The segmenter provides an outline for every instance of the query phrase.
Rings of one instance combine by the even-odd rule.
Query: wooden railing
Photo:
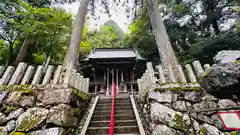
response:
[[[181,65],[176,66],[178,67],[173,68],[169,66],[165,69],[160,65],[159,65],[155,67],[156,71],[156,73],[151,62],[147,62],[147,68],[142,77],[136,81],[138,82],[139,94],[144,94],[148,91],[147,90],[152,88],[153,87],[157,86],[161,88],[165,88],[184,87],[200,87],[198,81],[205,72],[211,68],[212,67],[208,64],[203,65],[203,68],[199,61],[195,61],[192,63],[193,67],[189,64],[186,64],[183,69]]]
[[[89,84],[89,79],[84,77],[79,74],[81,73],[77,73],[75,69],[70,68],[69,67],[67,71],[62,65],[58,65],[57,67],[50,65],[47,67],[46,71],[44,71],[44,67],[41,65],[37,66],[37,68],[31,65],[28,66],[25,62],[20,62],[16,68],[12,66],[4,67],[5,66],[0,66],[0,85],[22,85],[26,84],[31,85],[37,85],[58,84],[64,84],[73,88],[83,91],[88,92]]]

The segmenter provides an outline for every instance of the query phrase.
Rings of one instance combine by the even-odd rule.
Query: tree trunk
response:
[[[77,62],[77,58],[79,51],[81,39],[84,26],[85,18],[87,12],[87,8],[88,6],[89,0],[81,0],[77,15],[73,25],[73,28],[71,37],[69,45],[67,54],[66,54],[64,62],[64,66],[67,67],[69,62],[71,62],[73,66],[74,67],[75,67]]]
[[[14,63],[14,64],[18,64],[19,62],[23,62],[27,53],[28,48],[30,44],[33,44],[34,37],[27,36],[29,37],[26,37],[20,49],[15,62]]]
[[[147,0],[147,6],[149,18],[150,18],[152,27],[154,32],[155,38],[157,45],[161,62],[163,66],[163,67],[167,68],[169,64],[170,65],[174,68],[176,68],[178,61],[175,54],[172,46],[170,41],[164,24],[159,12],[158,11],[157,7],[155,6],[152,0]]]

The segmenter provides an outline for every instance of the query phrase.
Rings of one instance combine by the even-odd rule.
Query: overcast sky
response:
[[[102,8],[100,6],[98,7],[97,8],[96,16],[99,16],[99,19],[94,20],[94,18],[90,17],[88,21],[88,28],[93,29],[99,28],[99,26],[104,24],[106,21],[110,20],[110,19],[115,21],[119,26],[121,28],[126,32],[127,32],[128,28],[128,23],[129,25],[132,19],[131,18],[127,18],[127,13],[124,11],[127,9],[131,9],[131,7],[119,6],[117,6],[117,7],[110,3],[110,10],[112,17],[110,17],[106,14],[101,13],[100,11]],[[70,12],[74,15],[76,15],[78,8],[80,4],[79,0],[78,2],[72,3],[73,4],[56,5],[62,7],[67,11]],[[132,4],[129,5],[132,6]],[[124,0],[120,0],[122,1]]]

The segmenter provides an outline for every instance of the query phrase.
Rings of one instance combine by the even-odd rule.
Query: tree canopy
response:
[[[71,34],[73,19],[74,18],[71,14],[60,8],[54,8],[53,4],[73,3],[75,0],[11,0],[9,1],[0,1],[0,63],[8,65],[23,61],[33,64],[41,64],[49,58],[52,64],[61,64],[66,53]],[[236,0],[204,0],[184,1],[180,0],[174,1],[163,1],[158,0],[154,3],[162,17],[172,44],[175,52],[180,62],[185,63],[189,62],[195,59],[199,59],[205,63],[212,63],[212,58],[218,51],[226,49],[240,49],[240,41],[239,37],[240,27],[239,19],[240,15],[239,8],[240,3]],[[125,6],[129,17],[130,10],[134,12],[134,18],[129,27],[129,32],[125,34],[110,21],[96,30],[90,31],[85,23],[82,39],[78,39],[82,41],[80,47],[80,59],[85,58],[88,53],[95,47],[104,47],[108,48],[113,47],[131,47],[138,50],[142,56],[155,63],[159,63],[159,56],[152,26],[148,14],[145,0],[133,0],[134,6],[129,10],[129,0],[117,1],[107,1],[101,0],[99,1],[91,0],[88,9],[91,17],[95,18],[96,6],[102,6],[106,13],[111,14],[112,7],[108,6],[110,2],[118,6]]]
[[[208,0],[183,1],[155,1],[161,14],[169,36],[174,49],[180,62],[185,63],[190,62],[195,59],[199,59],[200,61],[204,61],[204,63],[212,63],[212,58],[218,51],[228,49],[240,49],[239,34],[239,29],[238,21],[240,16],[239,14],[239,10],[236,10],[238,5],[237,1],[232,1],[216,0],[218,1]],[[156,45],[153,36],[153,31],[147,14],[145,5],[143,5],[143,8],[140,8],[132,23],[130,27],[130,32],[125,38],[124,43],[136,48],[146,57],[147,57],[149,61],[153,61],[157,60]]]

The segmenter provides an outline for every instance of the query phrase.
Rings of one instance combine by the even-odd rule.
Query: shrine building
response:
[[[88,64],[91,64],[92,68],[90,79],[90,83],[89,92],[97,94],[104,94],[109,95],[111,94],[112,84],[114,83],[116,86],[116,93],[137,92],[137,80],[136,82],[137,77],[138,77],[136,73],[139,73],[141,76],[142,69],[144,69],[145,61],[145,59],[141,57],[137,50],[126,48],[96,48],[92,50],[88,56],[84,61],[88,62]]]

